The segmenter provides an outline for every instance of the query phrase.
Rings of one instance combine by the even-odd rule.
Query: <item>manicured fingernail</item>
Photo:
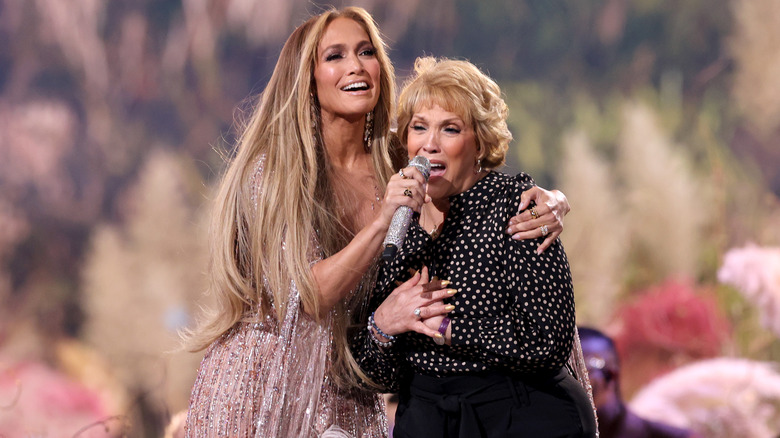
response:
[[[404,283],[403,282],[396,280],[395,283],[396,286],[400,286]]]
[[[543,252],[543,250],[541,249],[537,249],[536,252],[537,255],[541,255]]]
[[[510,237],[514,240],[520,240],[520,237],[517,235],[513,235]]]
[[[447,280],[441,280],[441,286],[444,287],[445,287],[451,284],[451,281]]]
[[[447,289],[447,291],[446,291],[448,295],[453,295],[458,292],[458,290],[453,288],[449,288],[451,289]]]
[[[417,272],[418,271],[412,268],[409,268],[408,271],[412,276],[416,275]]]
[[[453,305],[446,305],[445,308],[446,311],[449,312],[455,309],[455,306]]]
[[[441,333],[437,333],[433,336],[436,338],[443,338],[443,335]]]

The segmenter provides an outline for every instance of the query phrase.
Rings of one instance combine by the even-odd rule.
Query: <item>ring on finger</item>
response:
[[[415,317],[420,318],[421,316],[421,309],[419,308],[415,308],[413,312],[415,316]]]
[[[537,219],[539,217],[538,213],[535,208],[536,207],[532,207],[530,210],[530,213],[533,219]]]
[[[407,178],[404,173],[403,170],[404,169],[400,169],[398,173],[401,178],[403,179],[407,179]]]
[[[408,197],[412,197],[412,192],[409,188],[405,188],[403,194]]]
[[[548,227],[547,225],[543,225],[539,227],[542,234],[542,236],[546,236],[549,232]]]

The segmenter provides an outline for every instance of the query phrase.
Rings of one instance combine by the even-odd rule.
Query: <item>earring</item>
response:
[[[364,147],[366,151],[370,151],[373,138],[372,136],[373,132],[373,111],[371,111],[366,114],[366,119],[364,129]]]
[[[476,165],[478,169],[474,171],[474,174],[478,174],[482,172],[483,170],[481,164],[481,159],[477,159]]]

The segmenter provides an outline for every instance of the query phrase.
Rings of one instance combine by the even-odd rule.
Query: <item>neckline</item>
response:
[[[418,219],[418,223],[423,230],[429,235],[432,240],[434,240],[439,237],[442,233],[447,217],[447,212],[443,212],[443,216],[441,222],[435,224],[435,225],[429,232],[428,228],[423,227]],[[426,210],[422,210],[420,216],[421,220],[425,214],[424,214]],[[430,208],[435,208],[434,206]]]
[[[450,205],[450,213],[452,213],[453,208],[460,210],[464,204],[470,201],[479,204],[482,199],[486,198],[486,187],[497,179],[500,174],[492,170],[490,170],[471,187],[465,191],[449,197]]]

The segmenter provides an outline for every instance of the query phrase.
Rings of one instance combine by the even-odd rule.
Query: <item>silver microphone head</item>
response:
[[[409,160],[409,165],[415,167],[423,176],[426,181],[427,181],[430,175],[431,163],[427,158],[423,156],[418,155]]]

